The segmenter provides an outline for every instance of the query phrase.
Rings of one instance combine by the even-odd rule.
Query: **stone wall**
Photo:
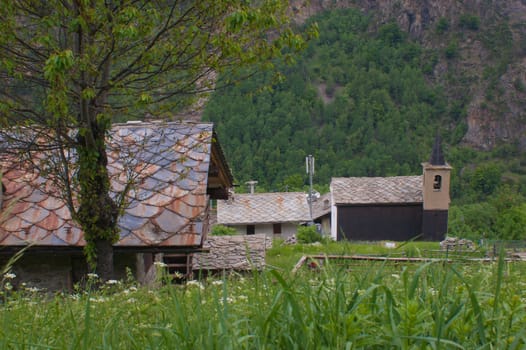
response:
[[[263,234],[256,234],[254,235],[226,236],[211,236],[204,243],[203,247],[210,249],[209,253],[200,253],[194,254],[193,263],[193,271],[206,270],[231,270],[246,271],[255,269],[260,270],[264,268],[265,264],[266,250],[272,246],[272,239]]]

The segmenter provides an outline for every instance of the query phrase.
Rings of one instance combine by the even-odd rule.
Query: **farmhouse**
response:
[[[109,170],[113,195],[117,196],[128,185],[131,189],[126,195],[124,211],[118,222],[120,238],[114,247],[115,278],[123,278],[127,268],[134,272],[139,281],[146,282],[154,271],[153,262],[171,254],[187,257],[192,253],[200,250],[209,228],[208,220],[210,199],[226,199],[233,180],[212,124],[181,122],[137,122],[113,125],[107,148]],[[82,230],[73,220],[63,197],[51,177],[39,172],[38,167],[28,165],[3,152],[1,165],[3,190],[2,197],[2,211],[3,219],[0,225],[0,251],[5,261],[14,253],[24,247],[31,246],[13,268],[18,280],[37,287],[43,287],[54,290],[68,289],[81,280],[87,271],[83,250],[85,243]],[[32,154],[34,162],[43,159],[53,159],[54,154]],[[3,151],[10,145],[3,144]]]
[[[269,236],[288,238],[296,233],[298,225],[310,221],[309,208],[305,192],[282,192],[280,193],[264,193],[242,194],[234,194],[227,200],[218,201],[217,208],[217,222],[220,224],[230,226],[236,229],[239,234],[252,234],[263,233]]]
[[[356,240],[361,241],[388,240],[405,241],[419,236],[426,240],[442,240],[447,232],[448,211],[450,201],[449,192],[451,167],[445,162],[440,145],[440,141],[437,137],[430,161],[422,164],[423,168],[423,175],[417,176],[333,178],[331,182],[331,236],[337,240]]]

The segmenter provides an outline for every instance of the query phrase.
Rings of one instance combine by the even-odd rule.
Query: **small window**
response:
[[[246,234],[249,235],[254,235],[255,233],[255,225],[247,225],[246,228]]]
[[[439,175],[435,175],[434,179],[433,188],[434,190],[439,191],[441,188],[442,177]]]
[[[282,232],[282,228],[280,223],[276,224],[273,224],[273,233],[276,234],[281,234]]]

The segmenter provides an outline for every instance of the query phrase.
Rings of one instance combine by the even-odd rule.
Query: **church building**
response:
[[[445,162],[439,138],[437,136],[429,162],[422,163],[423,175],[414,176],[333,178],[331,182],[331,235],[334,240],[370,241],[383,240],[405,241],[415,238],[432,241],[443,240],[447,232],[448,214],[450,199],[449,195],[451,166]]]

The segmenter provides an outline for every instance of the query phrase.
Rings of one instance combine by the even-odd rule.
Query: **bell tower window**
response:
[[[442,190],[441,189],[442,183],[442,176],[438,175],[435,175],[434,177],[433,186],[433,190],[438,191]]]

